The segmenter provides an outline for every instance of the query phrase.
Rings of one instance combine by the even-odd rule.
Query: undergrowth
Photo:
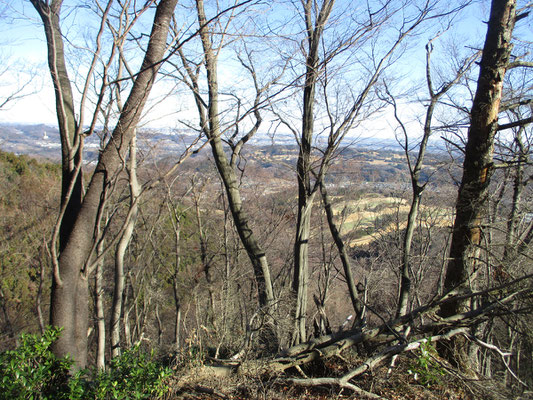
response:
[[[16,400],[29,399],[35,400],[56,399],[70,399],[74,400],[95,399],[101,400],[110,399],[145,399],[162,397],[168,390],[167,380],[172,371],[154,360],[153,354],[148,355],[136,346],[126,351],[122,355],[111,360],[105,372],[92,368],[70,373],[74,362],[70,358],[56,358],[50,348],[62,331],[56,328],[48,328],[43,335],[25,334],[21,335],[21,343],[15,350],[0,352],[0,400]]]
[[[420,344],[419,353],[414,362],[412,362],[408,373],[412,375],[416,381],[418,381],[423,385],[428,387],[435,384],[440,384],[444,375],[446,375],[446,371],[444,369],[436,360],[437,352],[435,346],[431,341],[431,337],[430,339]]]

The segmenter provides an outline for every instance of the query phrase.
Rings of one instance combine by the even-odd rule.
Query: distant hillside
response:
[[[367,139],[358,140],[342,149],[332,163],[327,179],[327,184],[342,188],[358,184],[371,185],[372,189],[389,190],[408,190],[410,186],[407,166],[404,153],[396,141],[391,139]],[[242,156],[247,169],[247,174],[252,180],[265,178],[288,180],[292,183],[298,153],[298,149],[291,135],[278,135],[274,138],[261,133],[243,149]],[[0,124],[0,150],[53,160],[60,160],[60,140],[57,128],[46,125]],[[139,132],[139,145],[142,156],[147,162],[162,160],[173,163],[197,137],[182,130],[165,129],[155,130],[142,128]],[[442,167],[450,163],[449,156],[438,148],[426,157],[422,178],[438,181],[440,185],[451,183],[450,170]],[[86,138],[84,146],[85,160],[89,162],[96,160],[104,133],[99,131]],[[199,157],[203,159],[211,154],[207,148],[193,158]],[[204,168],[200,164],[190,161],[198,168]],[[277,186],[284,185],[278,181]]]
[[[0,124],[0,149],[18,154],[38,155],[57,160],[60,156],[60,140],[58,130],[56,126],[41,124]],[[139,133],[139,146],[146,151],[152,152],[155,157],[160,158],[181,152],[197,138],[196,134],[188,130],[167,128],[162,129],[140,128]],[[258,133],[250,142],[248,146],[254,148],[259,148],[271,153],[284,153],[290,151],[296,151],[296,144],[292,135],[279,133],[274,136],[266,133]],[[346,138],[346,149],[342,152],[349,152],[358,149],[385,151],[402,151],[401,147],[395,139],[377,138],[367,138],[354,139]],[[88,159],[92,159],[90,155],[96,155],[104,132],[98,130],[92,135],[87,137],[85,143],[85,149]],[[430,150],[436,153],[441,153],[445,148],[442,142],[436,140]],[[317,139],[316,145],[321,147],[321,140]]]

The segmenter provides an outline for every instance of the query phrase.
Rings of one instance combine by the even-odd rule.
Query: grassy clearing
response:
[[[358,246],[367,245],[383,234],[389,233],[397,229],[404,229],[407,222],[407,218],[410,207],[408,203],[405,199],[398,197],[382,196],[378,194],[370,194],[359,200],[344,202],[340,197],[335,199],[337,202],[333,208],[338,223],[341,223],[341,234],[347,236],[356,238],[350,240],[348,244],[351,246]],[[451,210],[444,208],[433,206],[426,206],[422,205],[420,213],[420,221],[429,225],[440,226],[449,226],[453,223]],[[383,224],[378,223],[379,219],[385,220],[392,219],[392,222]]]

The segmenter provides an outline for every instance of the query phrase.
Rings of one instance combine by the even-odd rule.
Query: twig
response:
[[[229,399],[229,397],[225,394],[212,388],[204,387],[205,386],[196,385],[194,388],[195,391],[202,393],[213,395],[223,399]]]
[[[475,341],[479,345],[495,352],[500,356],[503,363],[510,374],[522,385],[527,388],[529,388],[529,386],[519,378],[511,368],[510,369],[509,363],[505,358],[512,356],[512,352],[504,352],[496,346],[492,344],[483,341],[473,335],[464,335],[469,339]]]

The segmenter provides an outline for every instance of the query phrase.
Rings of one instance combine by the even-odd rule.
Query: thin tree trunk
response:
[[[344,243],[335,223],[333,211],[326,187],[324,183],[320,181],[320,188],[329,228],[332,236],[337,247],[342,264],[352,305],[354,309],[356,323],[361,322],[364,306],[359,297],[353,275],[351,269],[350,259],[346,251]]]
[[[121,328],[120,324],[123,305],[124,287],[124,262],[125,254],[131,240],[136,222],[138,210],[138,199],[140,195],[141,189],[137,179],[136,169],[137,159],[137,144],[136,137],[134,134],[130,146],[130,154],[128,172],[129,177],[130,199],[130,218],[126,223],[121,237],[116,247],[115,255],[114,284],[112,309],[110,325],[111,327],[111,345],[112,357],[116,357],[121,354],[120,341],[120,336]]]
[[[318,14],[313,22],[313,4],[312,0],[308,0],[302,3],[304,10],[308,46],[307,51],[305,81],[303,95],[303,103],[302,126],[297,164],[298,204],[297,222],[294,247],[294,267],[292,288],[295,298],[294,330],[292,337],[292,344],[297,344],[306,340],[306,327],[308,295],[308,255],[311,221],[311,215],[314,196],[318,187],[311,185],[311,153],[314,128],[314,110],[316,86],[318,77],[319,59],[319,47],[324,29],[335,0],[325,0],[322,4]]]
[[[156,304],[156,308],[155,313],[158,331],[157,334],[157,344],[159,348],[161,347],[163,334],[164,326],[162,323],[161,318],[159,312],[159,304]]]
[[[131,348],[132,346],[133,340],[131,330],[130,317],[130,313],[133,307],[133,306],[130,307],[125,309],[123,313],[123,318],[122,316],[124,331],[124,341],[127,348]],[[127,304],[127,295],[124,300],[124,304]]]
[[[207,312],[207,318],[209,323],[215,326],[215,302],[213,290],[214,282],[211,269],[212,265],[208,253],[208,240],[204,230],[203,225],[200,207],[200,196],[193,188],[193,200],[195,208],[195,213],[198,230],[198,236],[200,244],[200,257],[204,274],[206,280],[209,299],[209,308]]]
[[[104,296],[103,285],[103,278],[104,258],[102,258],[97,262],[95,276],[95,295],[96,311],[97,333],[97,346],[96,367],[100,370],[105,370],[105,354],[106,332],[103,294]],[[101,240],[97,248],[97,254],[100,255],[103,251],[105,241]]]
[[[179,218],[175,217],[175,224],[174,228],[175,236],[175,262],[174,273],[172,278],[173,286],[173,291],[175,310],[174,337],[175,350],[178,351],[180,347],[180,335],[181,313],[181,302],[178,283],[179,283],[179,275],[181,260],[180,241],[181,227]]]
[[[249,225],[248,217],[243,208],[237,177],[225,154],[221,138],[218,104],[218,85],[216,56],[214,52],[209,34],[208,23],[205,13],[203,0],[196,0],[200,29],[200,35],[205,56],[205,64],[207,73],[209,100],[207,121],[201,125],[209,140],[216,166],[225,187],[229,205],[239,236],[251,261],[258,289],[259,303],[261,307],[271,307],[274,303],[274,296],[269,267],[266,256]],[[199,105],[201,115],[203,115],[203,106]]]
[[[408,132],[397,113],[397,105],[393,98],[389,101],[393,104],[395,118],[399,124],[404,136],[404,142],[403,146],[409,169],[412,189],[412,198],[406,228],[403,237],[403,241],[400,284],[399,291],[399,297],[396,315],[397,318],[406,314],[408,309],[408,305],[411,288],[410,265],[412,242],[417,222],[423,192],[427,183],[420,184],[420,177],[429,140],[432,134],[432,120],[435,109],[441,97],[445,95],[470,69],[479,55],[479,52],[466,59],[458,68],[454,77],[449,81],[440,85],[439,89],[435,91],[433,83],[431,64],[431,57],[435,38],[430,40],[426,46],[426,82],[430,101],[427,107],[426,112],[423,130],[423,136],[418,148],[418,152],[414,166],[411,161]]]
[[[36,310],[38,318],[39,326],[41,334],[44,334],[46,328],[42,311],[42,296],[43,286],[45,279],[46,274],[45,273],[45,249],[47,245],[45,240],[43,240],[43,243],[40,248],[39,255],[39,283],[36,298]]]
[[[524,146],[522,135],[524,129],[522,126],[518,131],[515,138],[515,142],[518,148],[518,159],[514,168],[513,193],[511,208],[508,216],[506,238],[502,263],[503,268],[509,265],[517,256],[521,247],[519,242],[518,233],[518,227],[520,219],[519,209],[523,190],[528,182],[524,180],[524,168],[528,162],[528,157],[529,149]],[[505,275],[505,271],[501,270],[501,274]]]
[[[175,352],[179,351],[180,347],[180,337],[181,315],[181,305],[179,297],[180,296],[176,297],[176,295],[174,299],[175,301],[175,309],[176,309],[174,325],[174,340]]]

